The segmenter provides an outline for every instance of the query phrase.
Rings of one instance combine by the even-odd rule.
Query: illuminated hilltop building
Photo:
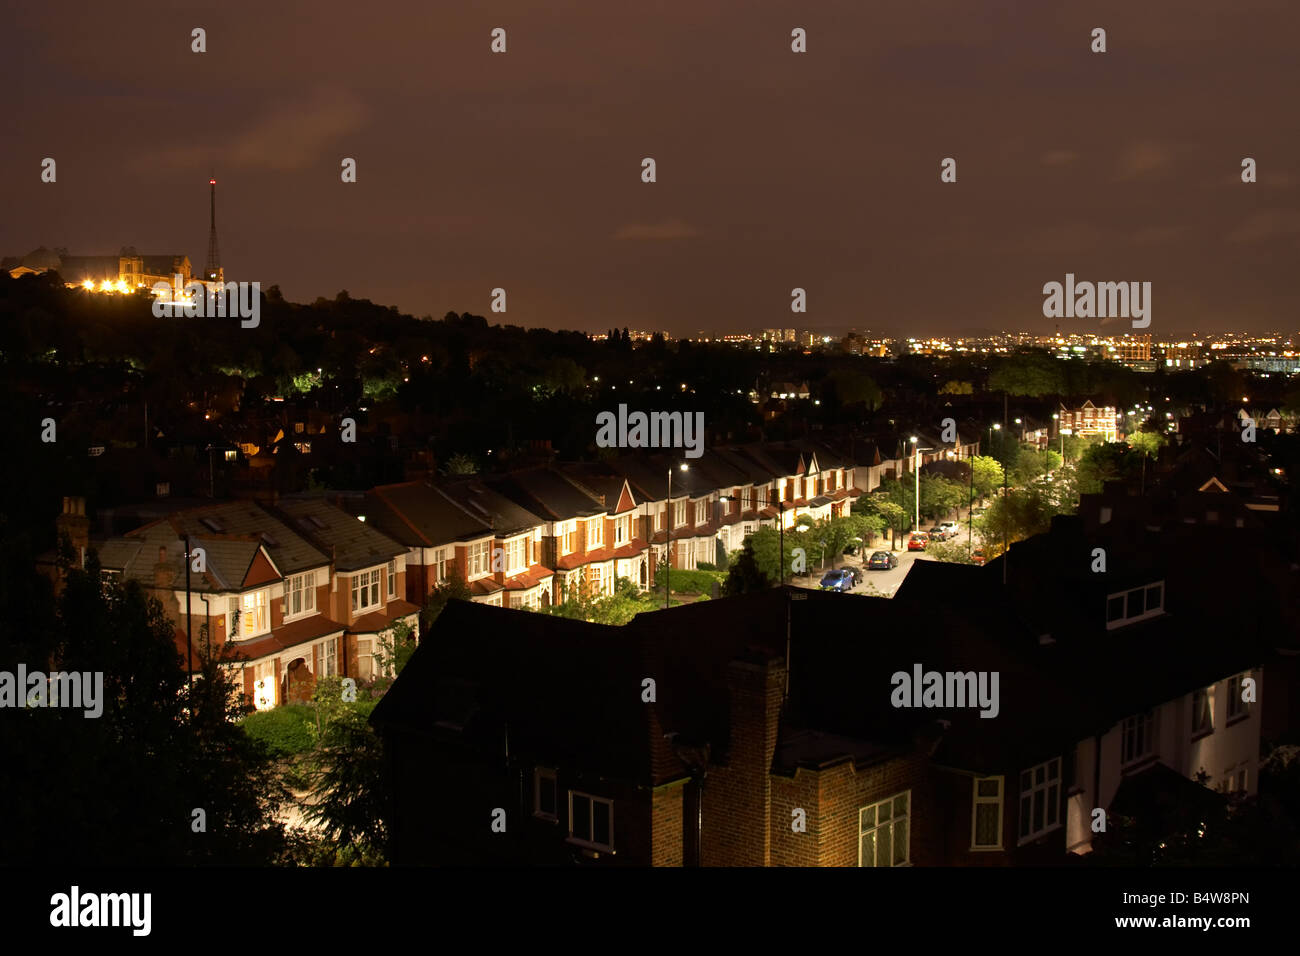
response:
[[[216,293],[224,281],[224,272],[219,263],[215,224],[215,178],[210,178],[210,230],[208,254],[204,276],[195,277],[189,257],[182,254],[141,255],[132,247],[123,247],[118,255],[72,256],[63,248],[49,249],[43,246],[22,257],[6,257],[0,261],[0,267],[14,278],[24,275],[57,272],[69,288],[81,287],[89,291],[112,293],[128,293],[138,290],[152,290],[156,284],[162,283],[173,289],[172,298],[184,298],[180,292],[186,284],[196,280]]]

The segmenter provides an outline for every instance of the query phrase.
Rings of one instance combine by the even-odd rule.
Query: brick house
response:
[[[318,652],[314,673],[320,676],[352,676],[365,682],[382,675],[385,640],[390,640],[395,626],[403,624],[418,634],[419,607],[405,599],[407,548],[342,509],[319,498],[282,499],[276,509],[287,523],[321,550],[329,550],[334,573],[327,605],[330,615],[346,626],[345,641],[326,645]],[[287,583],[285,599],[291,611],[296,609],[295,581]]]
[[[486,514],[472,514],[435,484],[421,480],[376,487],[367,493],[361,509],[365,520],[407,548],[406,600],[422,607],[438,586],[454,576],[464,579],[479,602],[501,605],[505,587],[492,580],[493,547],[497,536]]]

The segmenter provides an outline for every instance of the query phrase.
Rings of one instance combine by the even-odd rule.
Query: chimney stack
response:
[[[78,496],[65,496],[62,500],[62,512],[56,519],[56,533],[59,538],[66,534],[76,555],[84,555],[85,549],[89,547],[89,521],[85,513],[85,498]]]
[[[168,548],[164,545],[159,547],[158,561],[154,569],[154,585],[160,589],[167,589],[171,588],[176,578],[176,570],[168,561]]]

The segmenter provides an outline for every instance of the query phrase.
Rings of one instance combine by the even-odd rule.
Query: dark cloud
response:
[[[1286,0],[1051,2],[919,0],[898,4],[668,1],[649,8],[592,2],[445,4],[184,4],[149,0],[131,5],[25,6],[13,11],[0,42],[10,104],[0,171],[0,252],[19,255],[43,243],[91,254],[128,245],[202,258],[207,242],[207,176],[217,174],[222,254],[229,276],[279,283],[288,297],[308,300],[344,289],[415,313],[487,312],[491,288],[508,289],[511,323],[601,329],[613,322],[678,332],[791,324],[789,289],[809,290],[808,324],[906,332],[993,327],[1051,328],[1041,314],[1041,285],[1070,271],[1092,279],[1154,282],[1153,329],[1290,325],[1300,303],[1292,268],[1300,244],[1300,131],[1290,122],[1300,70],[1294,51],[1300,6]],[[58,184],[39,183],[40,159],[59,160]],[[1259,161],[1259,183],[1239,182],[1243,156]],[[1094,26],[1107,28],[1109,53],[1088,51]],[[491,28],[507,29],[508,53],[490,54]],[[358,183],[339,182],[342,158],[358,159]],[[807,29],[808,54],[789,52],[793,27]],[[957,159],[958,182],[939,183],[940,160]],[[208,53],[190,53],[190,30],[206,28]],[[641,158],[656,158],[658,182],[641,183]]]

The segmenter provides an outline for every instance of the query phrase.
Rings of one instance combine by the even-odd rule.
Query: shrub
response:
[[[670,586],[673,591],[680,593],[711,594],[713,583],[725,581],[726,573],[712,570],[673,569],[671,573]]]
[[[315,717],[312,707],[305,705],[284,705],[271,710],[254,712],[242,719],[241,726],[249,737],[263,743],[272,756],[295,755],[311,750],[316,743]]]

